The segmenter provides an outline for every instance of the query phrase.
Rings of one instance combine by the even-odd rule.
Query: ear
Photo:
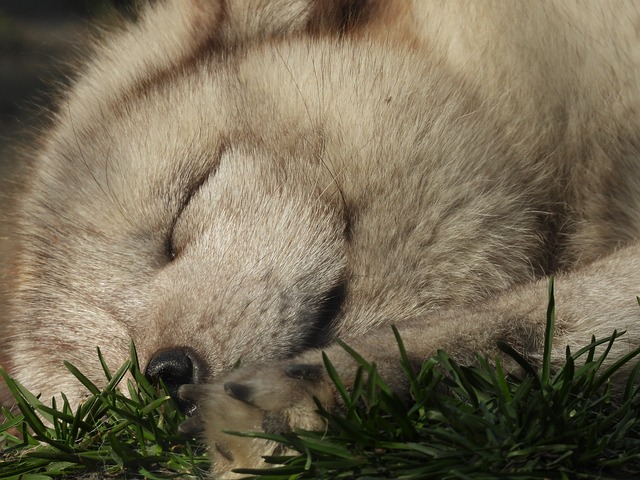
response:
[[[140,11],[136,22],[126,22],[121,30],[105,34],[105,38],[97,40],[90,61],[81,69],[80,80],[73,88],[66,107],[60,112],[63,116],[68,113],[77,117],[88,111],[87,106],[97,101],[112,101],[120,92],[129,90],[190,57],[200,47],[216,37],[224,14],[223,0],[167,0],[163,1],[145,2]]]
[[[66,109],[80,122],[83,112],[88,112],[87,106],[96,102],[116,100],[118,95],[141,86],[150,79],[186,63],[207,51],[232,51],[242,46],[267,39],[297,34],[321,35],[328,34],[347,34],[351,32],[381,32],[386,35],[400,30],[397,26],[408,18],[410,0],[155,0],[142,6],[137,22],[128,23],[121,31],[107,35],[105,40],[98,43],[91,62],[84,67],[81,78],[69,97]]]
[[[138,22],[107,43],[103,49],[111,61],[128,62],[130,71],[161,69],[169,64],[173,64],[205,47],[213,49],[233,49],[239,45],[300,32],[316,34],[344,33],[367,28],[383,28],[403,21],[409,16],[411,0],[156,0],[147,4],[141,10]]]
[[[249,42],[275,36],[284,36],[296,32],[304,32],[312,34],[344,34],[376,25],[397,23],[399,18],[404,18],[410,9],[410,0],[237,0],[225,0],[224,5],[224,21],[221,25],[222,34],[227,45]]]
[[[410,28],[410,17],[412,0],[316,0],[308,3],[313,3],[312,13],[309,19],[309,31],[316,33],[325,33],[330,32],[344,34],[365,34],[371,36],[383,36],[404,35],[403,31]]]

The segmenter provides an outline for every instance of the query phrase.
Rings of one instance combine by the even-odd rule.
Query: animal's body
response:
[[[20,204],[20,247],[15,266],[11,316],[3,319],[0,360],[25,386],[48,397],[63,391],[76,401],[84,395],[81,387],[60,365],[68,359],[99,383],[102,371],[94,352],[99,345],[112,367],[126,360],[131,337],[148,372],[174,382],[211,384],[181,389],[183,397],[198,397],[211,444],[217,472],[257,463],[263,445],[225,437],[219,430],[260,429],[265,414],[292,426],[318,427],[313,394],[331,407],[335,395],[322,371],[301,365],[321,365],[319,348],[324,349],[347,380],[354,364],[332,340],[340,338],[378,365],[384,377],[401,392],[403,387],[391,324],[396,325],[415,364],[442,348],[464,361],[476,351],[491,353],[499,339],[509,342],[530,358],[539,357],[544,330],[548,274],[557,274],[557,351],[626,329],[617,352],[640,345],[640,245],[640,1],[579,2],[568,0],[529,2],[475,1],[165,0],[143,10],[139,20],[102,41],[59,107],[57,116],[37,149]]]

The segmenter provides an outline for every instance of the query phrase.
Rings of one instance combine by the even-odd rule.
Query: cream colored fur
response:
[[[273,446],[227,436],[220,431],[284,427],[322,428],[312,396],[331,408],[336,394],[320,369],[322,348],[348,383],[355,370],[350,358],[331,341],[339,337],[377,365],[399,394],[405,392],[390,325],[396,325],[415,364],[442,348],[468,362],[475,351],[494,353],[497,340],[508,341],[535,361],[541,353],[549,274],[556,274],[558,359],[567,344],[574,346],[626,329],[615,354],[640,346],[640,246],[640,2],[408,0],[164,0],[142,10],[141,18],[102,41],[59,107],[56,118],[36,153],[19,210],[21,247],[16,259],[12,311],[0,342],[0,360],[24,385],[48,398],[62,391],[77,402],[85,392],[60,364],[69,359],[98,383],[102,376],[94,351],[98,345],[114,368],[127,358],[130,337],[135,340],[143,366],[159,351],[187,346],[200,363],[199,386],[182,386],[181,396],[198,400],[199,412],[184,430],[205,423],[216,475],[226,477],[234,466],[257,466]]]

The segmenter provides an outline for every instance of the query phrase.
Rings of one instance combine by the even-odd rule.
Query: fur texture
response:
[[[493,352],[497,340],[506,340],[534,359],[540,354],[545,320],[547,275],[557,273],[558,351],[626,329],[625,341],[616,342],[619,354],[640,344],[640,245],[640,3],[561,0],[522,2],[447,0],[164,0],[142,9],[139,20],[103,39],[60,105],[55,122],[40,142],[20,205],[20,244],[11,291],[12,310],[0,341],[0,360],[19,381],[46,398],[63,391],[77,402],[85,393],[60,364],[68,359],[100,384],[101,370],[94,353],[98,345],[114,368],[127,358],[130,337],[151,374],[173,380],[183,398],[198,401],[198,412],[184,429],[188,432],[205,425],[217,476],[228,476],[234,466],[256,466],[271,446],[225,435],[220,431],[322,426],[314,411],[313,395],[331,408],[337,398],[321,368],[320,349],[325,350],[348,383],[354,364],[331,340],[341,338],[373,362],[398,392],[404,391],[390,324],[396,324],[416,365],[439,348],[471,361],[473,351]]]

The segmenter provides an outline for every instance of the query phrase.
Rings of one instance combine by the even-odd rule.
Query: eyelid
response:
[[[210,160],[210,168],[207,168],[201,175],[194,178],[185,188],[186,194],[181,200],[179,207],[172,220],[166,236],[165,248],[166,254],[170,262],[175,260],[180,254],[180,249],[175,247],[174,238],[174,231],[179,220],[182,214],[193,198],[211,176],[216,174],[222,158],[224,154],[230,147],[226,139],[221,141],[217,150],[212,160]]]
[[[180,252],[176,247],[174,243],[174,230],[182,214],[196,194],[211,175],[214,174],[216,169],[214,169],[207,172],[190,185],[188,189],[188,192],[181,201],[179,208],[172,221],[167,235],[166,246],[166,250],[169,261],[173,261],[179,256]]]

